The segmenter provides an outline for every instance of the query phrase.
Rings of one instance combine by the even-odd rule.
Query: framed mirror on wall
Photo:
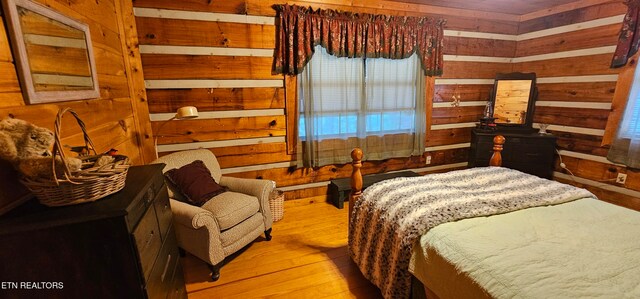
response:
[[[87,25],[77,21],[38,3],[27,0],[2,0],[3,10],[6,17],[9,30],[12,50],[18,71],[19,79],[25,100],[29,104],[34,104],[94,98],[99,98],[99,90],[95,62],[89,29]]]
[[[490,101],[492,109],[492,116],[499,129],[508,130],[529,131],[533,131],[532,127],[535,104],[537,96],[536,77],[536,73],[507,73],[505,74],[497,74],[496,77]]]

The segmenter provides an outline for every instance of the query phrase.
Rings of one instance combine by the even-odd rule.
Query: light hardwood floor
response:
[[[340,210],[328,203],[312,199],[285,201],[284,219],[273,224],[273,239],[268,242],[261,238],[252,243],[246,250],[222,267],[220,280],[211,283],[209,276],[210,272],[204,262],[188,254],[182,259],[189,298],[241,298],[245,299],[266,297],[279,298],[381,298],[379,290],[364,278],[357,267],[349,257],[347,250],[347,220],[348,206]]]

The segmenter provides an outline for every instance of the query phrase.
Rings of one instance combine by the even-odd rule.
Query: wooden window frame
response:
[[[285,75],[285,106],[286,128],[286,142],[287,154],[292,155],[296,154],[298,135],[298,121],[299,115],[297,89],[297,76]]]

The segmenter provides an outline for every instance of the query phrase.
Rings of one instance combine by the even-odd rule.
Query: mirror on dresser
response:
[[[99,91],[95,64],[90,34],[88,26],[38,3],[28,0],[3,0],[3,12],[7,19],[12,50],[18,70],[19,78],[25,100],[28,104],[33,104],[95,98],[99,97]]]
[[[536,73],[507,73],[505,74],[497,74],[491,96],[490,102],[493,109],[493,117],[499,130],[523,130],[525,131],[532,130],[532,126],[535,103],[537,97],[536,78]]]

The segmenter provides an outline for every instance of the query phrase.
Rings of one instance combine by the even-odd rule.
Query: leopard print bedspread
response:
[[[495,215],[532,207],[559,204],[582,198],[595,196],[587,190],[548,180],[506,168],[494,167],[483,167],[417,177],[391,179],[373,185],[365,190],[361,198],[355,203],[352,217],[349,226],[349,253],[367,279],[379,287],[385,298],[408,298],[410,294],[410,274],[408,270],[412,246],[419,237],[438,224],[474,217]]]

